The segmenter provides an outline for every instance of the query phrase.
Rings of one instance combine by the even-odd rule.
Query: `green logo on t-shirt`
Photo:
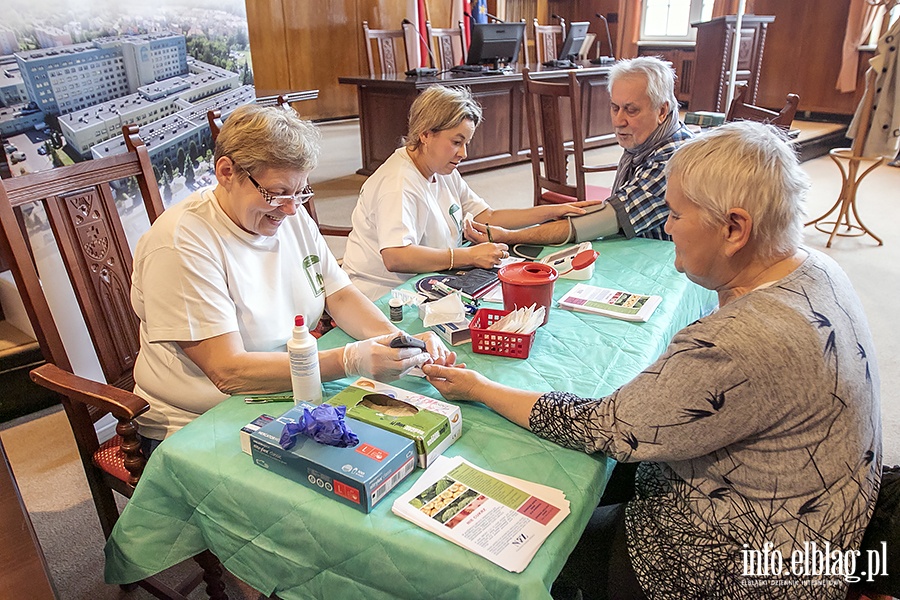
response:
[[[324,280],[322,274],[315,268],[320,262],[318,255],[310,255],[303,259],[302,264],[309,284],[315,297],[324,294]]]
[[[463,231],[462,222],[458,215],[461,211],[460,205],[456,204],[452,204],[447,212],[455,224],[457,229],[457,246],[461,246],[463,242]]]

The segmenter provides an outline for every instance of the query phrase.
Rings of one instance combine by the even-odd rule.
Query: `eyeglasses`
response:
[[[256,188],[265,201],[272,207],[280,207],[291,202],[296,207],[309,201],[313,197],[314,191],[308,183],[299,193],[286,195],[276,195],[271,193],[255,180],[253,176],[245,169],[236,163],[232,163],[245,172],[250,181]]]

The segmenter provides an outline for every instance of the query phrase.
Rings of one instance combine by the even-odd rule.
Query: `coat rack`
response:
[[[877,156],[864,157],[864,150],[870,127],[874,100],[876,73],[870,68],[866,74],[866,88],[861,104],[857,133],[851,148],[838,148],[830,150],[829,155],[840,168],[842,179],[842,187],[837,201],[826,213],[805,224],[815,226],[817,230],[830,234],[826,247],[830,247],[835,236],[852,237],[868,235],[875,239],[880,247],[884,242],[863,224],[857,211],[856,200],[858,187],[864,177],[891,157]],[[885,18],[889,17],[891,10],[900,4],[900,0],[866,0],[869,5],[885,7]],[[871,165],[859,174],[860,167],[863,162],[871,162]],[[833,220],[827,220],[836,212],[838,216]]]
[[[870,125],[873,108],[874,85],[876,73],[870,68],[866,75],[866,85],[857,132],[851,148],[836,148],[829,151],[829,156],[837,165],[841,172],[842,180],[842,187],[838,198],[834,205],[823,215],[805,224],[814,225],[817,230],[830,234],[826,247],[830,248],[835,235],[846,237],[855,237],[868,234],[876,240],[879,246],[884,242],[866,227],[862,222],[857,211],[856,203],[857,189],[863,178],[886,161],[886,157],[881,156],[871,157],[862,156]],[[858,175],[862,162],[874,163]],[[836,210],[838,210],[836,219],[827,221]]]

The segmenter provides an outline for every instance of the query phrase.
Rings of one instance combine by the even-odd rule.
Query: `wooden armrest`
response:
[[[32,370],[29,375],[35,383],[72,399],[108,412],[118,419],[133,419],[147,411],[150,407],[146,400],[130,392],[109,385],[84,378],[61,369],[53,364],[48,363]]]
[[[319,225],[319,229],[320,233],[324,236],[338,236],[345,237],[349,236],[350,232],[352,231],[352,227],[347,227],[324,225]]]
[[[618,167],[618,163],[611,163],[613,164],[600,165],[592,166],[586,165],[582,167],[584,172],[598,172],[615,171]]]

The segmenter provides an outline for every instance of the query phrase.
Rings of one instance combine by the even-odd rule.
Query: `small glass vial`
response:
[[[403,301],[398,298],[391,298],[389,301],[389,317],[392,322],[401,322],[403,319]]]

